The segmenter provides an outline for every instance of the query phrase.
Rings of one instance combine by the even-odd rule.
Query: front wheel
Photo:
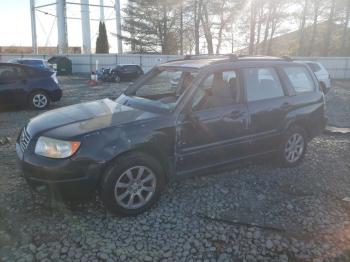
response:
[[[151,207],[159,198],[164,184],[164,172],[157,160],[145,154],[136,152],[125,156],[120,157],[106,172],[103,179],[100,190],[102,200],[107,209],[112,213],[126,216],[136,215],[145,211]]]
[[[296,126],[295,127],[289,128],[286,133],[284,137],[280,146],[280,150],[279,154],[280,162],[283,166],[288,167],[292,167],[298,165],[303,159],[305,155],[307,146],[307,139],[305,131],[301,128]]]

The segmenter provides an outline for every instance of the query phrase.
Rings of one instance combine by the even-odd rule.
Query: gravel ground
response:
[[[250,163],[228,172],[188,179],[170,184],[156,207],[136,217],[130,218],[113,217],[106,213],[98,199],[80,205],[70,206],[32,194],[22,178],[16,164],[14,141],[19,129],[32,117],[39,113],[34,111],[8,109],[0,113],[0,137],[9,137],[11,141],[0,147],[0,261],[206,261],[350,261],[350,202],[342,200],[350,195],[350,135],[324,135],[315,139],[310,143],[305,161],[298,167],[290,169],[282,169],[268,163]],[[76,78],[61,78],[65,94],[64,99],[52,108],[107,97],[115,98],[128,84],[113,85],[109,84],[87,88],[85,79]],[[327,96],[327,112],[331,124],[342,127],[350,127],[350,82],[336,82],[335,87]]]

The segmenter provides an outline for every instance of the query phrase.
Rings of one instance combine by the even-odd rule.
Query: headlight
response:
[[[39,138],[36,144],[35,151],[36,154],[50,158],[66,158],[71,156],[76,153],[76,152],[80,146],[80,142],[66,141],[58,140],[50,138],[44,137],[39,137]]]

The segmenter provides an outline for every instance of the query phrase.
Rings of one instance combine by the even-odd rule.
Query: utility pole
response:
[[[35,7],[35,0],[30,0],[30,7],[31,19],[31,23],[32,41],[32,50],[33,54],[37,54],[38,52],[37,41],[36,24]]]
[[[90,24],[89,5],[89,0],[81,0],[81,22],[82,26],[83,46],[83,53],[86,54],[90,54],[91,52],[91,41]]]
[[[104,0],[100,0],[100,20],[101,22],[105,22],[104,9]]]
[[[64,0],[57,0],[56,13],[57,11],[57,18],[58,38],[58,53],[61,54],[66,54],[68,50],[67,30],[66,15],[66,1]]]
[[[115,4],[116,20],[117,37],[118,49],[118,53],[121,54],[123,53],[122,40],[121,20],[120,5],[120,0],[115,0]]]

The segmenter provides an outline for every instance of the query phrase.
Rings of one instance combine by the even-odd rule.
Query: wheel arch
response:
[[[164,172],[165,180],[166,184],[169,180],[170,175],[172,168],[172,166],[168,158],[166,153],[159,149],[156,145],[150,143],[146,143],[136,147],[130,148],[127,149],[122,152],[119,153],[112,158],[108,161],[107,160],[106,164],[101,173],[100,178],[98,182],[98,185],[100,185],[103,179],[103,177],[106,171],[114,164],[118,161],[118,159],[127,155],[137,153],[142,153],[152,157],[153,158],[157,161],[158,161],[162,168]]]
[[[285,131],[291,128],[296,126],[301,128],[305,131],[307,138],[307,140],[310,140],[312,138],[312,134],[310,126],[307,119],[303,118],[296,118],[298,119],[294,119],[288,122],[287,127],[286,125]]]

